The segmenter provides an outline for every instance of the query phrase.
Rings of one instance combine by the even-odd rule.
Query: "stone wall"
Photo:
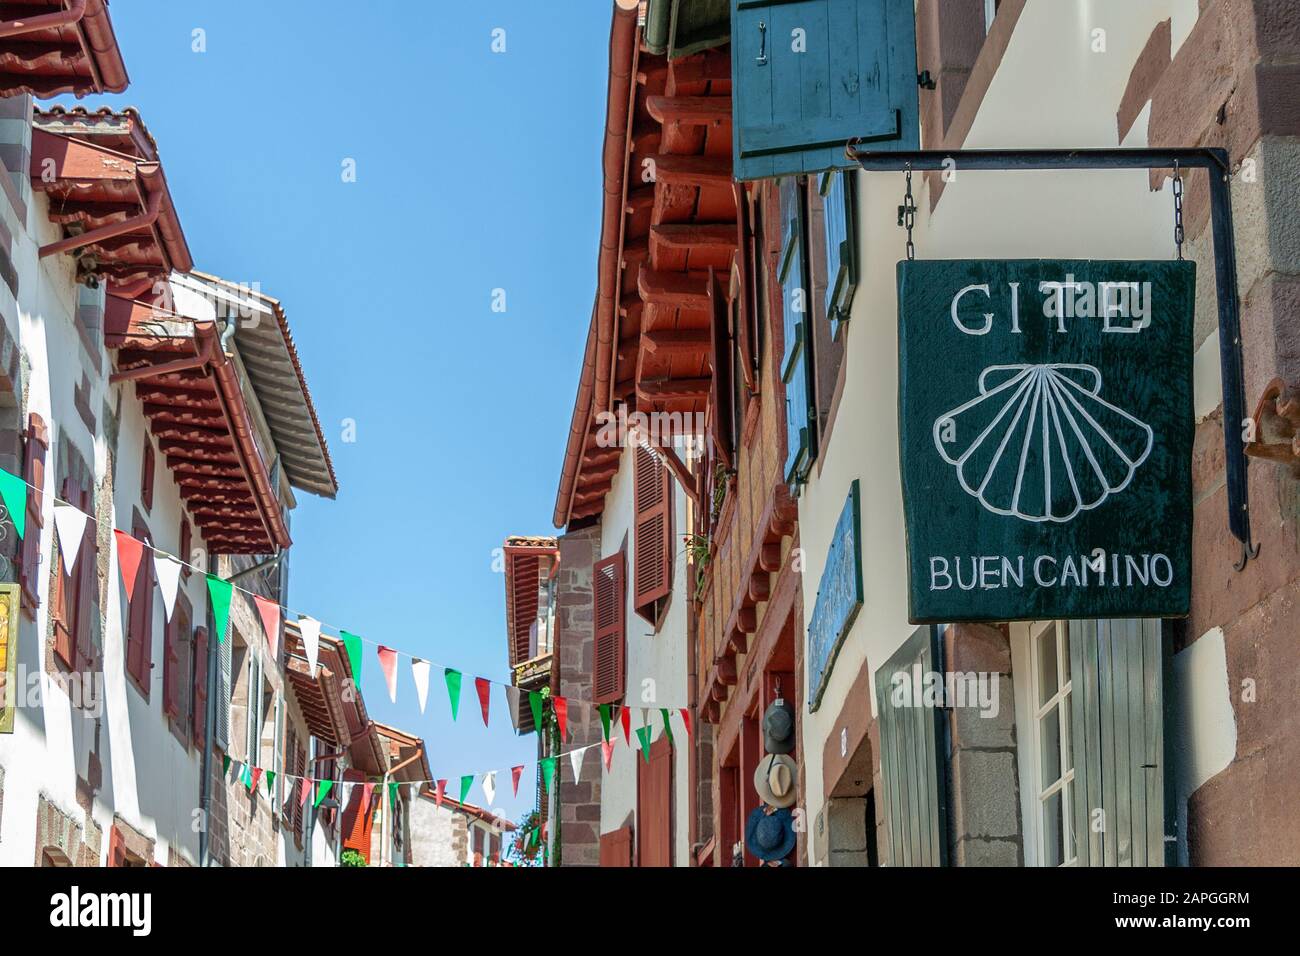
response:
[[[560,563],[556,593],[558,630],[558,694],[582,702],[592,698],[593,635],[592,566],[599,556],[600,528],[597,524],[559,537]],[[560,863],[564,866],[597,866],[599,862],[599,841],[601,794],[600,751],[598,747],[587,751],[580,782],[573,782],[567,766],[558,776]],[[568,723],[570,737],[560,748],[565,751],[600,743],[602,731],[599,717],[586,705],[578,702],[570,711]]]

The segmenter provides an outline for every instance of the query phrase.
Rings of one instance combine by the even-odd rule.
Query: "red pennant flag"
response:
[[[688,708],[681,708],[680,713],[687,737],[690,738],[692,733],[690,712]]]
[[[259,767],[250,768],[251,782],[249,787],[250,791],[255,792],[259,781],[263,772],[263,769]]]
[[[131,536],[120,530],[115,529],[114,533],[117,543],[120,570],[129,604],[132,600],[134,588],[137,580],[138,572],[143,553],[143,544]]]
[[[630,734],[631,730],[630,723],[630,710],[626,706],[620,707],[620,719],[622,727],[624,731],[625,741],[630,748]]]
[[[278,644],[280,628],[280,607],[272,601],[259,595],[254,595],[254,601],[265,630],[269,650],[272,657],[278,659]]]
[[[614,740],[603,740],[601,743],[602,753],[606,770],[608,772],[611,768],[614,744]]]
[[[486,679],[479,677],[475,677],[475,684],[481,707],[482,718],[485,726],[488,726],[491,683]]]
[[[396,681],[397,651],[382,645],[377,648],[377,652],[388,690],[391,701],[395,702],[396,692]]]
[[[370,805],[373,792],[376,784],[368,782],[363,785],[362,800],[360,806],[363,813],[370,814]]]
[[[300,807],[304,806],[312,790],[314,781],[309,777],[303,777],[300,784],[299,803]]]
[[[436,805],[441,807],[444,796],[447,783],[447,779],[440,779],[436,781]]]
[[[557,719],[561,741],[567,740],[567,698],[557,696],[553,698],[553,706]]]
[[[512,768],[511,771],[513,790],[515,796],[517,797],[519,784],[524,766],[520,765]]]

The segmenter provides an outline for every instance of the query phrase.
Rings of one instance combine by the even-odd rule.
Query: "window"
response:
[[[657,624],[664,600],[671,592],[674,551],[672,541],[674,488],[668,467],[656,453],[644,445],[638,445],[634,450],[633,474],[635,519],[634,538],[634,610],[653,624]]]
[[[151,690],[153,603],[153,565],[151,560],[141,560],[129,610],[126,650],[126,667],[128,675],[138,691],[148,700]],[[138,510],[133,517],[132,536],[147,544],[151,541],[149,530]]]
[[[825,313],[830,324],[831,338],[837,338],[842,324],[848,320],[850,307],[856,286],[857,276],[853,206],[855,177],[850,174],[832,172],[822,176],[819,191],[822,201],[824,217],[825,269]]]
[[[55,560],[56,572],[52,584],[51,613],[54,632],[54,649],[57,659],[70,670],[85,671],[94,667],[93,627],[96,610],[95,601],[97,558],[96,524],[91,519],[86,525],[74,568],[68,574],[61,549],[55,543]],[[65,478],[60,487],[60,498],[89,514],[94,513],[91,491],[73,478]]]
[[[191,736],[193,676],[195,671],[194,652],[194,637],[191,624],[192,615],[189,603],[183,594],[178,594],[171,619],[164,629],[163,710],[173,734],[187,747]]]
[[[1033,817],[1033,837],[1039,865],[1054,866],[1073,864],[1076,858],[1074,831],[1074,765],[1071,728],[1071,704],[1070,637],[1065,622],[1049,622],[1031,625],[1029,670],[1032,717],[1029,739],[1028,783],[1034,796]]]
[[[250,646],[246,655],[249,662],[246,703],[245,750],[247,762],[254,766],[262,766],[260,753],[262,725],[264,718],[263,679],[261,662],[255,648]]]
[[[808,309],[809,296],[805,258],[804,228],[805,214],[800,181],[792,176],[781,182],[780,209],[782,233],[778,278],[783,290],[782,315],[785,342],[780,371],[786,394],[787,455],[785,465],[785,480],[792,485],[802,484],[815,457],[815,439],[812,410],[811,324]]]
[[[151,511],[153,502],[155,463],[155,454],[149,435],[145,432],[142,459],[141,498],[143,508],[146,512]]]
[[[593,699],[595,703],[616,703],[624,696],[626,647],[625,638],[625,612],[626,604],[624,555],[621,551],[614,555],[596,562],[593,569],[594,636],[593,661]]]
[[[22,592],[22,611],[33,621],[39,604],[38,589],[42,531],[44,524],[43,500],[46,456],[49,442],[48,431],[41,415],[30,413],[25,437],[23,477],[30,487],[27,497],[26,528],[20,553],[18,582]]]

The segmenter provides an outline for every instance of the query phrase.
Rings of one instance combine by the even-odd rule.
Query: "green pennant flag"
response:
[[[346,631],[340,631],[340,635],[344,641],[351,667],[353,681],[356,686],[360,687],[362,664],[362,642],[361,638]]]
[[[233,591],[233,584],[208,573],[207,581],[215,623],[216,636],[218,645],[224,643]]]
[[[542,725],[543,701],[542,695],[539,692],[529,691],[529,703],[534,721],[534,727],[536,731],[540,733]]]
[[[645,726],[637,729],[636,733],[641,745],[642,754],[645,762],[649,763],[650,735],[652,732],[652,727]]]
[[[0,498],[8,511],[18,537],[23,539],[25,532],[25,517],[28,486],[22,479],[0,468]]]
[[[229,755],[223,755],[223,777],[228,777],[231,763],[231,759]]]
[[[329,793],[333,786],[333,780],[320,780],[313,807],[318,807],[327,794]]]
[[[674,746],[675,744],[670,724],[670,714],[668,708],[661,708],[661,712],[665,733],[669,742],[670,746]]]
[[[390,782],[388,786],[389,792],[390,804],[394,811],[396,810],[398,798],[398,790],[399,784],[396,782]]]
[[[552,787],[552,783],[554,778],[557,758],[553,757],[543,758],[540,762],[546,791],[549,793]]]
[[[599,710],[602,727],[603,739],[606,743],[610,740],[611,714],[611,708],[609,704],[599,704]]]
[[[242,767],[239,778],[239,780],[246,788],[246,789],[251,787],[251,772],[249,764],[245,763]]]
[[[458,714],[462,677],[461,672],[451,668],[445,668],[444,671],[453,720],[457,720]]]
[[[272,794],[274,791],[274,781],[277,774],[273,771],[266,771],[266,781],[268,794]]]
[[[464,804],[466,801],[475,776],[471,775],[463,775],[460,780],[460,789],[459,802]]]

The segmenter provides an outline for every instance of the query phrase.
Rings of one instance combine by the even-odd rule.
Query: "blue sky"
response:
[[[466,672],[460,719],[453,725],[440,673],[432,676],[428,712],[419,714],[407,659],[400,660],[397,705],[390,704],[373,647],[367,648],[362,685],[371,716],[425,737],[435,777],[506,767],[534,758],[534,738],[514,737],[499,688],[494,689],[492,727],[483,729],[470,675],[507,680],[503,577],[492,569],[492,552],[509,533],[552,533],[550,520],[594,292],[610,11],[608,0],[568,0],[561,5],[509,0],[470,3],[314,2],[117,0],[110,10],[132,83],[122,96],[87,98],[87,107],[135,105],[154,135],[197,268],[236,282],[257,283],[285,307],[340,480],[337,502],[301,494],[293,520],[290,605],[328,623]],[[532,803],[526,782],[514,801],[507,773],[499,775],[497,804],[515,818]],[[491,52],[493,29],[505,29],[506,53]],[[505,289],[507,312],[492,312],[492,290]],[[357,182],[342,182],[343,161],[355,159]],[[192,52],[195,29],[205,30],[207,52]],[[356,442],[342,441],[344,419],[356,421]]]

